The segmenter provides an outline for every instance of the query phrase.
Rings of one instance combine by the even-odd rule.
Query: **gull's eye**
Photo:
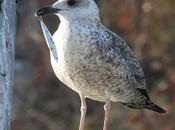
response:
[[[69,6],[72,6],[76,4],[78,2],[75,0],[68,0],[67,3]]]

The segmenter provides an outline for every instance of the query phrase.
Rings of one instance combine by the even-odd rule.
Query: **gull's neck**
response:
[[[92,17],[88,17],[78,18],[69,18],[61,16],[59,16],[61,23],[61,24],[70,25],[74,23],[81,22],[79,23],[84,22],[88,23],[86,24],[91,23],[100,23],[100,18],[96,16]]]

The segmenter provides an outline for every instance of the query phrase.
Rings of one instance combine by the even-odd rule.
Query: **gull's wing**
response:
[[[135,82],[137,84],[136,87],[142,89],[146,89],[146,85],[145,81],[144,74],[140,65],[138,61],[135,57],[132,51],[128,45],[124,42],[124,40],[114,33],[102,25],[99,33],[100,41],[105,49],[105,53],[108,55],[110,55],[115,58],[112,58],[114,64],[115,62],[116,64],[116,69],[120,71],[118,72],[119,76],[126,80],[130,80]],[[111,55],[116,55],[114,56]]]

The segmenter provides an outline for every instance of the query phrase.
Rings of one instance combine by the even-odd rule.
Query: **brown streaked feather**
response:
[[[141,89],[146,89],[146,86],[144,74],[140,65],[138,61],[135,57],[133,52],[130,48],[124,41],[124,40],[114,33],[109,30],[105,27],[103,26],[101,30],[102,35],[101,36],[102,40],[106,46],[107,46],[113,49],[120,57],[120,58],[125,60],[125,63],[122,64],[128,67],[130,72],[127,73],[129,74],[128,77],[129,77],[135,80],[135,81],[138,85],[137,87]],[[129,76],[130,74],[131,76],[131,77]]]

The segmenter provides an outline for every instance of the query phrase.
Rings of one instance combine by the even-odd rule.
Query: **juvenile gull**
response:
[[[99,16],[99,10],[97,6],[93,0],[59,0],[53,5],[41,8],[36,12],[36,15],[41,17],[50,14],[55,14],[59,17],[61,22],[58,29],[53,36],[53,39],[56,45],[56,49],[58,54],[58,62],[54,60],[51,54],[51,63],[54,71],[56,75],[62,82],[75,91],[80,95],[81,103],[81,116],[79,130],[83,130],[84,123],[86,111],[87,108],[85,99],[88,98],[103,102],[107,103],[104,105],[105,113],[103,130],[107,130],[107,126],[110,112],[111,102],[119,102],[131,108],[140,109],[146,108],[160,113],[165,113],[165,110],[160,107],[156,105],[152,102],[147,94],[145,80],[144,75],[142,69],[139,64],[132,51],[122,38],[117,35],[111,31],[101,23]]]

